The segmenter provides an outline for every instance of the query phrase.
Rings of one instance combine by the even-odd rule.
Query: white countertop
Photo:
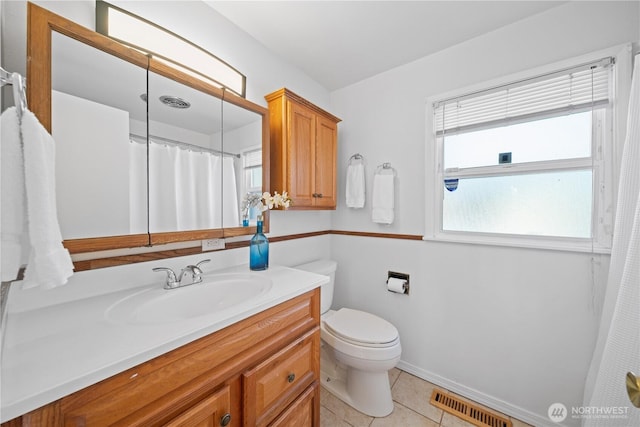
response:
[[[272,288],[262,295],[229,308],[194,318],[161,324],[116,322],[104,315],[114,304],[146,288],[163,286],[160,282],[106,292],[90,293],[83,298],[74,297],[71,301],[56,301],[51,305],[12,308],[11,302],[14,284],[9,296],[8,313],[2,356],[0,422],[5,422],[123,371],[304,293],[328,282],[328,277],[280,266],[271,266],[267,271],[250,273],[265,276],[272,280]],[[215,273],[250,272],[247,264],[206,273],[203,278]],[[181,292],[180,288],[166,292]]]

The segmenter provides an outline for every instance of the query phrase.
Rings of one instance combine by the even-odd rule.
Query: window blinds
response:
[[[606,58],[598,61],[497,87],[441,101],[434,103],[434,123],[436,134],[463,132],[481,128],[495,127],[529,119],[542,115],[558,115],[572,112],[583,111],[608,102],[610,73],[613,58]]]
[[[249,151],[244,153],[244,168],[248,168],[261,166],[262,162],[262,149],[261,148]]]

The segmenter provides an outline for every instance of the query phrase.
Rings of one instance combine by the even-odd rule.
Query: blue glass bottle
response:
[[[268,269],[269,261],[269,241],[263,233],[263,222],[260,218],[257,222],[257,228],[256,233],[252,238],[250,242],[250,269],[256,271]]]

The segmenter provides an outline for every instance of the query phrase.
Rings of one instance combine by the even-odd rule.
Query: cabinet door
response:
[[[336,174],[337,140],[337,123],[318,115],[317,120],[316,157],[315,182],[315,193],[316,191],[315,205],[324,208],[336,208]]]
[[[217,392],[205,398],[169,422],[163,427],[206,427],[231,426],[230,403],[230,387],[227,385]]]
[[[320,425],[319,416],[319,386],[317,382],[310,387],[277,418],[270,425],[270,427],[311,427]]]
[[[253,369],[243,374],[244,404],[244,426],[265,426],[299,397],[298,396],[318,378],[319,372],[319,331],[317,327],[261,363]]]
[[[315,177],[315,163],[316,117],[311,110],[301,105],[287,101],[288,119],[288,172],[287,180],[289,184],[288,192],[295,207],[313,206],[316,192],[314,183]]]

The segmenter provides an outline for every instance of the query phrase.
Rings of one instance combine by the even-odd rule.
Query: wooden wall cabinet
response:
[[[277,192],[287,191],[292,200],[291,209],[336,209],[337,124],[341,120],[285,88],[284,88],[265,96],[269,108],[271,171],[271,188]]]
[[[32,426],[54,427],[69,426],[168,426],[172,427],[225,426],[288,426],[319,427],[319,407],[320,295],[318,288],[265,311],[86,388],[1,425],[5,427]]]

